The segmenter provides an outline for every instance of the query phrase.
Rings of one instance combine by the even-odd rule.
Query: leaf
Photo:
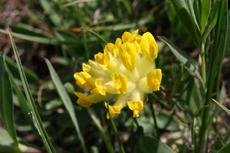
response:
[[[209,151],[209,153],[219,153],[219,150],[224,147],[224,145],[222,141],[218,138],[216,142],[214,142],[214,143],[211,147]]]
[[[195,12],[190,13],[190,10],[193,10],[192,8],[190,9],[188,5],[185,0],[174,0],[173,3],[173,5],[178,16],[180,20],[185,27],[188,31],[196,45],[198,46],[199,42],[199,40],[200,36],[198,27],[196,25],[195,18],[196,20],[194,13]]]
[[[166,37],[162,36],[158,36],[159,39],[167,44],[173,53],[184,66],[191,71],[196,74],[197,77],[201,83],[202,87],[205,88],[205,86],[203,80],[200,75],[199,71],[198,71],[190,60],[188,56],[179,48],[168,39]]]
[[[12,35],[15,37],[25,40],[39,43],[48,44],[57,45],[60,43],[54,38],[47,38],[35,36],[32,36],[18,33],[12,32]],[[0,33],[8,35],[8,32],[6,30],[0,29]]]
[[[114,153],[114,151],[113,147],[111,143],[111,141],[106,133],[103,128],[100,122],[100,120],[95,116],[97,116],[96,113],[92,107],[87,107],[87,110],[91,118],[94,122],[100,132],[102,136],[102,138],[103,138],[107,148],[108,152],[113,153]]]
[[[75,114],[73,105],[67,92],[64,87],[59,77],[53,67],[49,60],[44,58],[47,65],[52,79],[57,90],[59,95],[63,102],[72,120],[78,135],[79,140],[80,140],[83,151],[84,152],[86,153],[87,152],[85,144],[84,139],[80,131],[80,130],[77,119]]]
[[[9,25],[11,26],[9,26],[10,28],[13,32],[22,34],[30,36],[44,37],[45,38],[50,36],[50,35],[39,29],[36,29],[28,25],[22,24],[18,23],[20,24]]]
[[[214,99],[212,99],[215,103],[223,109],[230,115],[230,110],[225,107],[225,106],[218,102]]]
[[[13,113],[14,111],[13,107],[12,90],[11,82],[10,81],[6,68],[5,60],[3,52],[1,52],[0,55],[0,110],[1,118],[6,129],[13,141],[16,146],[18,146],[18,142],[17,141],[15,128],[14,123]]]
[[[20,80],[20,74],[19,74],[17,65],[13,60],[8,57],[6,57],[5,61],[7,66],[11,72],[14,77]],[[27,78],[28,82],[31,83],[35,84],[39,84],[39,80],[40,82],[38,75],[29,69],[25,67],[23,67],[23,69]]]
[[[144,153],[174,153],[174,151],[167,145],[159,140],[155,138],[145,136],[141,136],[140,145],[141,145],[141,149],[143,152]]]
[[[15,92],[16,92],[17,95],[19,100],[20,106],[25,117],[28,123],[30,124],[34,131],[37,135],[38,137],[38,132],[36,128],[35,129],[34,124],[33,122],[28,114],[30,111],[31,113],[31,110],[28,105],[27,101],[24,96],[22,92],[18,87],[14,80],[13,76],[9,70],[8,69],[8,73],[12,84]]]
[[[179,127],[177,123],[172,117],[172,116],[163,112],[159,112],[157,116],[157,122],[158,128],[163,129],[165,129],[171,131],[175,131],[179,130]]]
[[[53,147],[51,142],[50,142],[48,134],[47,134],[45,129],[42,123],[42,121],[39,114],[35,103],[30,90],[29,85],[24,72],[22,64],[20,60],[16,46],[12,35],[9,29],[9,32],[10,38],[14,53],[18,67],[20,75],[23,85],[26,95],[27,98],[30,104],[30,107],[32,111],[30,112],[32,119],[34,122],[34,124],[38,131],[41,136],[42,139],[48,152],[52,153],[56,152],[55,151]]]
[[[209,15],[211,7],[211,1],[209,0],[199,0],[201,5],[201,26],[200,24],[201,28],[201,33],[203,33],[203,31],[207,22]]]
[[[196,114],[197,110],[199,110],[202,106],[202,101],[201,94],[192,75],[190,74],[188,70],[185,70],[183,74],[181,80],[182,84],[183,82],[184,88],[180,90],[182,90],[181,95],[181,99],[184,101],[180,104],[184,105],[185,103],[187,106],[187,110],[192,112],[192,114]],[[201,124],[201,116],[199,115],[197,115],[197,119],[200,126]]]
[[[230,142],[225,145],[225,146],[220,149],[218,153],[229,153],[230,147]]]

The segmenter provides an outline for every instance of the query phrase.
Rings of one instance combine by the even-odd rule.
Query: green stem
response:
[[[204,105],[210,105],[212,96],[212,92],[214,87],[215,77],[217,66],[218,55],[220,48],[220,40],[223,22],[224,14],[225,12],[229,13],[225,9],[225,5],[228,3],[224,0],[220,2],[221,4],[220,8],[219,8],[217,24],[216,29],[215,42],[214,47],[211,53],[211,57],[210,62],[212,63],[212,67],[209,74],[207,81],[207,91]],[[206,142],[208,130],[210,126],[207,126],[210,111],[210,107],[206,107],[208,108],[204,109],[202,120],[202,125],[200,129],[200,131],[199,148],[198,153],[206,152],[206,146],[203,145],[206,143]]]
[[[110,119],[114,132],[119,145],[120,150],[119,151],[119,152],[124,153],[125,153],[124,149],[122,144],[117,130],[112,117],[111,113],[110,112],[109,105],[107,102],[109,117],[110,115]]]
[[[160,139],[160,134],[159,136],[160,132],[159,134],[159,128],[158,127],[156,118],[155,113],[153,108],[152,97],[151,99],[151,94],[148,94],[148,100],[150,104],[150,108],[152,113],[154,125],[155,126],[155,130],[157,139]]]
[[[202,43],[200,53],[202,61],[202,78],[205,85],[206,85],[206,70],[205,57],[205,48],[204,50],[205,46],[204,43]]]

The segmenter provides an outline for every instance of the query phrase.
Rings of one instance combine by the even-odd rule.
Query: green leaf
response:
[[[143,152],[144,153],[174,153],[174,152],[169,146],[157,139],[145,136],[141,136],[140,145],[141,145],[141,149]]]
[[[211,1],[209,0],[199,0],[201,5],[201,33],[203,33],[203,31],[206,25],[209,15],[211,7]]]
[[[52,153],[56,152],[55,151],[53,147],[51,142],[50,142],[48,134],[47,134],[45,129],[42,123],[42,121],[39,114],[35,103],[30,90],[29,85],[24,72],[22,64],[20,60],[16,46],[12,35],[9,29],[9,32],[10,38],[14,53],[18,67],[20,75],[23,85],[26,95],[27,98],[30,104],[30,107],[32,111],[30,112],[32,119],[34,122],[34,124],[38,131],[41,136],[42,139],[48,152]]]
[[[20,80],[20,74],[19,74],[17,65],[13,60],[8,57],[6,57],[5,61],[7,66],[11,72],[15,79],[16,78]],[[29,83],[38,84],[39,84],[39,80],[40,82],[38,75],[29,69],[25,67],[23,67],[25,74]]]
[[[44,13],[49,16],[50,20],[52,21],[54,25],[58,27],[61,26],[61,19],[62,19],[60,15],[56,12],[55,8],[57,7],[53,5],[55,4],[54,3],[53,1],[45,0],[41,0],[43,1],[39,1],[42,7],[45,12]]]
[[[230,115],[230,110],[225,107],[225,106],[218,102],[214,99],[212,99],[215,103],[223,109]]]
[[[14,111],[13,107],[12,90],[11,84],[6,68],[5,60],[3,52],[1,52],[0,55],[0,110],[1,118],[4,124],[4,125],[13,141],[16,146],[18,146],[18,142],[17,141],[15,128],[14,123],[13,113]]]
[[[15,37],[25,40],[39,43],[48,44],[57,45],[60,43],[54,38],[47,38],[35,36],[32,36],[18,33],[12,32],[12,35]],[[0,29],[0,33],[8,35],[8,32],[6,30]]]
[[[50,35],[39,29],[34,28],[28,25],[22,24],[18,23],[20,24],[9,25],[11,26],[9,26],[10,28],[13,32],[22,34],[30,36],[42,37],[46,38],[47,37],[51,37]]]
[[[187,110],[192,112],[192,114],[195,114],[199,108],[200,109],[202,106],[202,101],[201,94],[193,77],[188,71],[187,69],[183,74],[181,80],[181,81],[183,84],[184,85],[183,90],[181,94],[181,99],[184,101],[180,104],[184,105],[185,103],[187,106]],[[199,115],[198,114],[197,119],[200,126],[201,124],[201,116]]]
[[[218,153],[229,153],[230,147],[230,142],[228,143],[224,146],[224,147],[220,149]]]
[[[203,80],[200,75],[199,71],[198,71],[190,60],[188,56],[179,48],[168,39],[166,37],[162,36],[158,36],[159,39],[167,44],[173,53],[184,66],[191,71],[196,74],[197,77],[201,83],[202,87],[205,88],[205,86]]]
[[[190,3],[190,7],[185,0],[174,0],[173,3],[173,5],[180,20],[185,27],[188,31],[196,45],[198,46],[199,42],[200,34],[199,35],[199,30],[196,24],[197,24],[195,14],[194,16],[194,12],[190,13],[193,9]]]
[[[96,113],[92,107],[87,107],[87,110],[91,118],[94,122],[101,134],[103,139],[104,139],[104,142],[106,145],[108,152],[113,153],[114,153],[114,150],[112,145],[111,142],[110,138],[108,136],[104,130],[101,124],[99,119],[97,117]]]
[[[31,126],[33,128],[34,134],[35,132],[37,136],[39,136],[38,133],[37,129],[35,127],[33,122],[28,114],[30,111],[31,113],[31,110],[28,105],[27,101],[22,92],[19,88],[15,82],[14,78],[13,77],[13,76],[9,70],[8,68],[8,73],[12,84],[15,92],[16,92],[16,93],[18,97],[20,106],[25,117],[27,121]]]
[[[218,138],[216,142],[214,142],[214,143],[211,147],[209,151],[209,153],[219,153],[219,150],[224,147],[224,145],[222,141]]]
[[[63,102],[72,120],[78,135],[84,153],[87,153],[87,150],[85,144],[84,139],[80,131],[80,130],[77,119],[75,114],[73,105],[68,94],[63,85],[59,77],[54,69],[52,65],[48,59],[45,59],[45,61],[47,65],[50,72],[51,77],[57,90],[59,95]]]
[[[171,131],[175,131],[179,130],[179,127],[177,123],[172,117],[170,114],[167,114],[163,112],[159,112],[157,116],[157,122],[158,128],[163,129],[165,129]]]

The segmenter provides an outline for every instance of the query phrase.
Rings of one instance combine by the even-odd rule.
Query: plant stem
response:
[[[148,94],[148,100],[150,104],[150,108],[152,113],[154,125],[155,126],[155,130],[157,139],[160,139],[160,136],[159,133],[160,135],[159,131],[156,118],[155,113],[153,107],[152,99],[151,98],[151,94]]]
[[[202,61],[202,78],[205,85],[206,85],[206,70],[205,57],[205,48],[204,50],[205,46],[204,43],[202,43],[200,53]]]
[[[119,136],[118,133],[118,132],[115,125],[112,117],[110,112],[109,105],[107,102],[108,112],[110,117],[110,121],[111,121],[114,132],[119,145],[120,150],[119,151],[119,152],[124,153],[125,153],[124,149]]]

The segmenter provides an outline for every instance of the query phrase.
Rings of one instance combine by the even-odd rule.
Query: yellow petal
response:
[[[110,61],[110,57],[108,51],[109,50],[104,50],[104,66],[107,67],[108,67]]]
[[[78,104],[84,107],[90,107],[88,106],[93,105],[91,104],[96,102],[95,101],[91,99],[82,93],[78,92],[74,92],[75,95],[78,96],[79,99],[77,101]]]
[[[122,42],[124,42],[124,43],[128,41],[132,36],[132,34],[128,32],[124,32],[121,38],[122,38]]]
[[[126,69],[131,70],[133,70],[135,67],[136,66],[137,54],[136,48],[130,43],[125,43],[121,45],[121,49],[119,55],[120,58],[123,64],[126,68]]]
[[[104,49],[108,50],[109,52],[113,53],[114,45],[113,43],[108,43],[105,47]]]
[[[147,74],[146,79],[147,84],[149,89],[152,91],[158,91],[160,87],[160,85],[162,78],[162,74],[161,69],[155,69],[151,71]]]
[[[131,43],[134,41],[139,30],[136,30],[136,31],[132,33],[132,37],[127,41]]]
[[[139,115],[139,111],[142,110],[143,110],[143,101],[128,101],[127,103],[129,108],[132,110],[133,110],[133,117],[138,117]]]
[[[77,80],[76,84],[82,88],[84,89],[88,88],[86,89],[91,89],[95,87],[93,77],[92,79],[91,75],[86,72],[79,72],[74,74],[74,78]]]
[[[113,49],[113,54],[116,58],[117,57],[119,53],[119,49],[122,44],[122,40],[119,38],[117,38],[115,44],[114,48]]]
[[[90,65],[88,65],[84,63],[83,62],[82,67],[83,71],[89,73],[91,68]]]
[[[116,90],[117,94],[121,94],[121,93],[125,94],[127,90],[127,85],[128,81],[127,77],[123,74],[117,73],[115,73],[111,76]]]
[[[106,91],[105,91],[101,82],[99,79],[96,79],[95,82],[96,88],[92,89],[90,92],[90,93],[95,94],[100,94],[104,96],[106,95]]]
[[[104,58],[105,58],[103,53],[99,53],[95,55],[95,59],[96,63],[104,65]]]
[[[120,107],[116,106],[110,106],[109,104],[109,110],[112,117],[112,118],[116,115],[114,114],[119,114],[120,112]],[[109,119],[110,119],[109,113],[108,112],[106,116],[108,120]],[[108,109],[108,105],[105,101],[104,103],[106,108]]]
[[[148,32],[144,34],[143,35],[141,39],[141,49],[142,53],[147,54],[150,58],[154,60],[156,58],[157,58],[158,51],[158,47],[154,38],[151,33]]]

